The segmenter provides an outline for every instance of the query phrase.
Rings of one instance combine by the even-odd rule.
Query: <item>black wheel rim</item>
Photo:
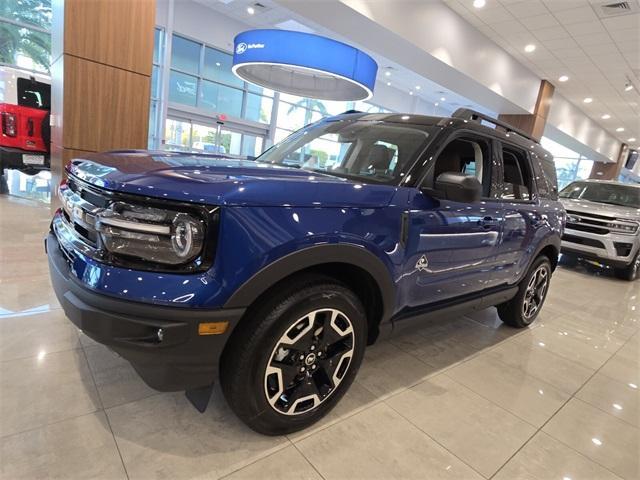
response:
[[[298,415],[308,412],[323,403],[334,392],[345,377],[350,366],[354,350],[354,333],[352,323],[344,313],[335,309],[319,309],[311,312],[293,322],[276,343],[269,358],[264,377],[264,390],[268,402],[277,412],[287,415]]]
[[[523,317],[527,320],[532,320],[540,309],[544,301],[548,289],[549,281],[549,268],[545,265],[540,265],[531,277],[527,286],[523,300],[522,311]]]

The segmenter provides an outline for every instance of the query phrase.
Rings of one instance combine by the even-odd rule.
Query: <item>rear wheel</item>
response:
[[[617,277],[624,280],[631,281],[637,279],[640,274],[640,250],[636,255],[635,259],[631,264],[624,268],[616,269],[614,271]]]
[[[518,328],[523,328],[529,325],[534,321],[543,305],[547,294],[551,277],[551,264],[547,256],[541,255],[533,262],[528,272],[519,285],[518,292],[514,298],[509,301],[497,306],[499,316],[505,324]]]
[[[320,419],[334,407],[351,384],[360,365],[366,344],[367,326],[361,302],[349,289],[331,279],[318,276],[287,283],[274,298],[252,310],[235,332],[223,357],[220,374],[223,391],[231,408],[249,427],[263,434],[280,435],[303,429]]]

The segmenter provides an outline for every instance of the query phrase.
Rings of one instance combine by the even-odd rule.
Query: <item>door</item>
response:
[[[546,216],[542,211],[537,194],[537,190],[529,154],[526,150],[517,146],[504,143],[497,142],[501,163],[500,184],[498,198],[502,204],[504,215],[504,223],[502,241],[497,248],[497,260],[499,267],[495,277],[502,283],[513,283],[518,280],[527,268],[534,253],[533,249],[537,243],[536,236],[542,233],[540,229],[545,225]]]
[[[495,257],[497,246],[500,242],[503,218],[501,205],[495,200],[495,180],[496,170],[494,166],[493,147],[491,140],[469,134],[463,134],[450,140],[427,169],[426,177],[422,184],[424,193],[417,194],[407,215],[407,230],[406,261],[403,269],[407,296],[406,301],[411,308],[476,293],[496,284],[492,275],[497,266]],[[483,197],[479,202],[463,203],[439,199],[428,193],[434,186],[435,179],[444,172],[458,172],[476,176],[483,186]]]

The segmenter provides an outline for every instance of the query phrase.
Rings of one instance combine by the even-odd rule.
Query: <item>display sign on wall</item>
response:
[[[242,79],[254,84],[277,91],[305,97],[327,100],[344,101],[366,100],[372,97],[378,66],[374,59],[365,53],[351,46],[326,37],[295,31],[268,29],[245,31],[234,38],[234,53],[233,72]]]

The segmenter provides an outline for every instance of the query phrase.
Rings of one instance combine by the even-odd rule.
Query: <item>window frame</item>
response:
[[[502,139],[495,139],[496,147],[496,153],[498,160],[498,165],[499,175],[497,181],[498,191],[501,196],[505,186],[504,177],[504,163],[503,152],[506,146],[506,150],[515,150],[523,153],[525,161],[525,165],[528,170],[530,185],[530,199],[527,200],[502,198],[498,196],[496,200],[502,203],[537,204],[540,197],[538,193],[537,184],[535,177],[535,171],[533,167],[533,161],[531,157],[530,152],[527,148],[520,146],[515,143],[506,141]]]

